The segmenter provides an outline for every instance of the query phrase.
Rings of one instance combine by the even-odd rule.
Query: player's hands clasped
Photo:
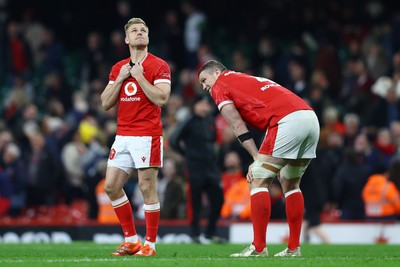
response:
[[[130,71],[130,75],[134,78],[136,78],[140,75],[143,75],[143,67],[140,62],[135,62],[135,64],[131,67]]]

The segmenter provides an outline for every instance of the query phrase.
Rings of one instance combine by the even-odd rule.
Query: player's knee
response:
[[[258,178],[262,178],[266,179],[270,178],[274,178],[279,171],[282,167],[282,166],[276,164],[263,162],[258,160],[256,160],[253,165],[251,170],[253,178],[257,179]]]
[[[103,186],[106,193],[107,194],[111,193],[113,188],[111,184],[106,181]]]
[[[281,169],[280,173],[280,177],[286,179],[290,179],[301,178],[303,175],[307,167],[308,166],[297,166],[287,165]]]

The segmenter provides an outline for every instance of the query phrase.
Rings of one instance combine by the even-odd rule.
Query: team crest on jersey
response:
[[[110,151],[109,155],[109,159],[111,160],[115,157],[116,153],[115,149],[113,147]]]
[[[133,82],[129,82],[125,85],[124,90],[126,95],[129,96],[135,95],[137,92],[137,85]]]

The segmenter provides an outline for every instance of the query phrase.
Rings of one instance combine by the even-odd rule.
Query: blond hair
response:
[[[124,27],[125,32],[127,31],[129,27],[133,24],[143,24],[147,29],[148,27],[143,19],[139,18],[131,18]]]

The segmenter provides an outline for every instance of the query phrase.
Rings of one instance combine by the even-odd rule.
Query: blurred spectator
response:
[[[260,77],[264,77],[268,78],[272,80],[275,80],[275,78],[270,76],[271,75],[265,75],[262,70],[263,67],[268,66],[269,66],[273,71],[276,64],[278,53],[276,47],[276,45],[272,37],[264,35],[260,37],[260,38],[257,45],[257,52],[254,57],[252,61],[254,67],[252,68],[258,72]]]
[[[275,76],[275,71],[271,64],[263,64],[260,68],[260,70],[258,74],[257,74],[258,76],[268,78],[266,79],[274,80],[276,75]]]
[[[203,32],[206,26],[207,18],[205,14],[199,10],[197,8],[195,1],[189,0],[182,0],[181,5],[181,9],[186,17],[185,16],[184,39],[184,43],[186,54],[186,65],[189,69],[194,70],[198,66],[199,62],[197,56],[197,51],[202,41],[203,37]]]
[[[196,95],[196,89],[197,81],[195,84],[195,76],[194,71],[188,68],[183,68],[179,74],[178,82],[177,86],[172,89],[172,93],[174,94],[178,94],[182,95],[185,102],[188,101],[193,100],[193,99]]]
[[[239,154],[235,151],[230,151],[225,154],[224,159],[224,171],[222,172],[221,177],[223,188],[224,195],[226,195],[231,186],[243,179],[245,171],[243,173],[241,161]]]
[[[6,144],[2,150],[2,160],[3,166],[0,166],[0,170],[2,168],[9,182],[9,201],[10,199],[8,214],[12,216],[17,216],[21,215],[25,207],[25,203],[27,190],[27,176],[26,169],[21,157],[21,152],[18,146],[14,143],[11,142]]]
[[[44,91],[45,103],[50,106],[56,104],[53,102],[56,101],[63,105],[61,106],[62,110],[60,113],[64,114],[67,111],[72,107],[72,91],[69,87],[65,78],[61,72],[49,72],[43,77],[44,81]],[[59,113],[56,108],[53,112]]]
[[[31,146],[31,150],[25,155],[25,162],[28,175],[27,199],[26,204],[30,211],[30,216],[36,216],[38,211],[44,210],[45,211],[51,206],[55,204],[57,199],[57,190],[56,186],[63,174],[62,173],[63,169],[53,152],[49,148],[45,146],[45,138],[41,132],[37,132],[29,136]]]
[[[83,117],[79,123],[78,129],[80,136],[81,142],[85,144],[90,144],[97,137],[98,137],[101,132],[97,121],[92,115],[89,114],[84,117]]]
[[[0,62],[4,69],[6,76],[7,85],[11,86],[14,85],[14,81],[16,74],[26,79],[30,78],[31,74],[32,60],[32,56],[29,45],[28,45],[23,37],[20,26],[16,21],[10,20],[6,27],[6,37],[1,44],[2,48],[3,58],[3,62]]]
[[[339,165],[332,182],[334,198],[341,213],[340,218],[346,220],[361,220],[365,218],[364,205],[361,195],[362,190],[371,171],[367,166],[363,164],[363,155],[352,148],[348,147],[344,153],[343,163]]]
[[[347,58],[343,64],[342,82],[340,91],[338,95],[338,102],[340,102],[344,109],[349,112],[353,112],[359,114],[360,110],[357,106],[359,100],[356,92],[355,91],[356,86],[358,77],[357,77],[355,69],[356,67],[356,58],[358,58],[354,56]]]
[[[43,34],[42,42],[39,48],[39,66],[41,73],[45,76],[51,73],[63,73],[64,67],[64,62],[63,60],[65,55],[64,46],[61,40],[57,39],[54,31],[50,28],[46,28]]]
[[[393,74],[398,73],[400,72],[400,51],[395,51],[395,52],[393,55],[391,64],[392,62],[391,70],[390,72],[393,76]]]
[[[337,54],[338,46],[338,38],[337,33],[333,33],[328,32],[318,47],[315,57],[313,69],[315,70],[318,69],[324,72],[327,80],[329,84],[329,87],[326,87],[327,92],[326,93],[333,101],[337,100],[341,87],[340,86],[342,78],[341,73],[341,65],[338,52]]]
[[[295,60],[291,60],[288,64],[289,76],[289,81],[286,85],[286,87],[299,96],[303,98],[305,98],[309,93],[309,87],[306,67],[300,62]]]
[[[39,49],[42,43],[43,37],[44,31],[45,33],[45,28],[43,24],[39,19],[37,15],[37,10],[31,7],[26,7],[22,14],[22,20],[21,27],[23,34],[24,38],[29,45],[32,56],[33,63],[34,67],[37,67],[39,60]]]
[[[359,133],[361,129],[360,128],[361,124],[359,115],[358,115],[354,113],[346,113],[343,118],[343,122],[345,130],[344,137],[344,145],[348,147],[353,147],[354,143],[356,137]]]
[[[131,2],[127,0],[120,0],[116,1],[115,6],[116,15],[114,19],[112,21],[113,28],[120,28],[120,31],[125,34],[121,25],[125,25],[127,21],[133,17]],[[123,59],[121,58],[122,59],[117,59],[119,60]]]
[[[333,208],[334,204],[334,199],[332,185],[334,176],[336,172],[339,165],[341,164],[344,145],[343,137],[337,132],[333,132],[328,135],[326,144],[320,143],[320,145],[317,152],[318,158],[319,176],[322,181],[320,189],[326,197],[326,204],[324,209],[329,210]]]
[[[213,52],[210,46],[204,43],[202,43],[198,48],[197,52],[198,64],[196,67],[196,72],[198,71],[203,64],[212,59],[216,59],[216,57]],[[197,81],[195,77],[195,82],[197,86]],[[237,69],[238,71],[240,70],[238,69]],[[245,60],[244,58],[243,60]]]
[[[185,182],[182,177],[178,172],[177,168],[176,163],[173,159],[166,158],[164,161],[164,165],[161,171],[161,176],[159,182],[159,197],[161,205],[161,219],[184,219],[186,216],[186,199],[185,192],[186,186]]]
[[[0,112],[3,112],[3,117],[7,122],[9,126],[16,124],[20,118],[22,111],[33,99],[34,94],[32,84],[26,80],[23,76],[19,75],[15,75],[14,80],[14,84],[10,88],[9,92],[5,95],[5,99]]]
[[[252,75],[254,74],[254,72],[251,67],[252,67],[252,62],[251,64],[250,59],[245,53],[245,52],[239,49],[237,49],[233,51],[231,59],[232,61],[232,66],[231,68],[236,71],[246,73]],[[214,58],[209,58],[212,59],[216,59]],[[205,62],[202,63],[206,63],[206,60]]]
[[[107,62],[117,62],[129,56],[129,50],[125,42],[125,37],[124,32],[121,31],[116,29],[111,32],[110,37],[110,43],[108,49],[107,58]],[[96,78],[103,77],[107,77],[107,73],[106,75],[101,74],[101,76],[94,77]],[[103,62],[103,66],[104,64],[106,62]]]
[[[163,118],[163,131],[166,137],[169,138],[172,133],[175,129],[177,125],[178,124],[183,121],[187,119],[190,115],[190,111],[189,107],[185,104],[182,95],[173,93],[175,94],[170,95],[166,108],[162,111],[164,111]]]
[[[173,9],[170,9],[165,12],[164,18],[161,22],[160,29],[160,33],[159,37],[162,42],[160,43],[159,56],[167,60],[171,68],[172,73],[179,72],[185,65],[185,50],[183,38],[183,30],[180,23],[179,18],[177,11]]]
[[[329,93],[331,85],[324,71],[320,69],[315,69],[311,74],[310,82],[308,92],[304,99],[309,103],[316,113],[321,122],[323,118],[323,113],[325,109],[332,105],[334,100],[329,97]]]
[[[380,128],[378,130],[376,138],[373,144],[374,146],[372,153],[373,151],[373,163],[375,168],[383,168],[387,169],[389,166],[390,161],[392,157],[395,154],[397,146],[393,143],[392,137],[388,128]]]
[[[70,205],[76,199],[82,199],[84,195],[85,180],[85,176],[83,162],[83,158],[86,152],[85,144],[81,141],[81,137],[79,131],[75,131],[73,135],[72,140],[65,145],[62,150],[61,153],[63,165],[65,166],[66,176],[66,204]]]
[[[208,213],[208,223],[204,234],[206,238],[218,242],[222,241],[217,235],[217,222],[220,216],[220,211],[224,201],[221,183],[220,170],[217,163],[215,149],[216,134],[214,118],[212,116],[213,108],[210,97],[204,94],[197,96],[193,105],[193,112],[192,116],[178,126],[170,138],[170,144],[173,149],[185,156],[189,182],[190,186],[190,195],[192,212],[191,216],[191,234],[194,243],[201,243],[200,234],[201,234],[200,223],[201,214],[205,204],[202,200],[203,193],[207,194],[209,212]]]
[[[400,174],[400,161],[394,161],[386,172],[383,168],[381,172],[371,175],[368,179],[362,191],[362,198],[364,202],[366,215],[369,220],[395,220],[399,218],[400,212],[400,192],[398,187]]]
[[[2,152],[7,144],[14,141],[14,137],[11,131],[7,129],[1,129],[0,132],[0,153]],[[0,161],[1,163],[1,159]]]
[[[94,137],[86,147],[86,151],[82,158],[82,164],[84,172],[85,178],[84,182],[86,191],[84,191],[88,204],[88,218],[93,219],[98,218],[98,213],[101,213],[97,197],[98,189],[98,184],[100,180],[105,179],[105,170],[107,162],[108,150],[108,146],[99,143],[97,138]],[[105,187],[101,186],[101,194],[104,193],[104,188]],[[111,203],[107,197],[107,199],[109,204],[111,205]],[[115,213],[113,209],[112,210],[115,216]],[[106,204],[103,201],[102,204]]]
[[[93,31],[87,35],[86,44],[82,57],[82,61],[80,64],[81,71],[81,76],[80,80],[88,86],[89,82],[96,78],[101,77],[107,76],[107,71],[108,67],[106,64],[106,52],[103,35],[99,32]]]
[[[381,46],[378,41],[378,36],[371,36],[364,41],[364,49],[366,61],[366,65],[368,69],[371,74],[373,81],[384,75],[388,75],[389,65],[387,51],[384,50],[384,47]],[[376,27],[376,32],[379,29]],[[378,32],[374,33],[378,35]]]
[[[309,64],[306,52],[307,52],[306,48],[301,41],[294,41],[291,43],[287,53],[283,54],[279,57],[277,61],[276,74],[276,81],[283,86],[286,86],[291,89],[287,83],[291,80],[289,70],[290,66],[290,62],[296,62],[301,65],[305,67],[306,74],[309,70]]]
[[[366,133],[361,133],[356,136],[354,143],[354,150],[362,155],[362,159],[363,165],[364,165],[369,168],[371,172],[375,172],[374,171],[376,167],[376,150],[371,142],[368,137]]]
[[[232,184],[227,190],[224,195],[224,203],[221,210],[221,217],[226,219],[228,218],[244,220],[251,220],[250,190],[245,176],[242,175],[239,179],[232,183]]]
[[[390,132],[392,137],[392,140],[396,146],[399,146],[400,144],[400,120],[394,120],[396,121],[392,121],[389,127]],[[397,147],[396,152],[397,153],[399,152]]]
[[[376,98],[372,93],[372,89],[371,88],[374,82],[374,81],[366,66],[365,60],[362,58],[355,58],[354,63],[353,73],[355,78],[354,90],[345,101],[348,105],[346,107],[348,111],[355,112],[359,114],[367,114],[370,108],[371,104]]]
[[[326,108],[323,112],[322,123],[320,137],[320,142],[322,146],[326,146],[328,141],[329,135],[330,137],[332,133],[337,133],[341,135],[342,137],[345,133],[345,129],[344,125],[340,119],[338,110],[335,106],[331,106]]]
[[[15,121],[15,124],[9,124],[11,130],[13,135],[13,138],[18,145],[21,149],[21,151],[25,151],[29,150],[30,145],[28,137],[35,132],[39,130],[39,110],[36,104],[30,103],[25,106],[18,117],[19,119]]]

